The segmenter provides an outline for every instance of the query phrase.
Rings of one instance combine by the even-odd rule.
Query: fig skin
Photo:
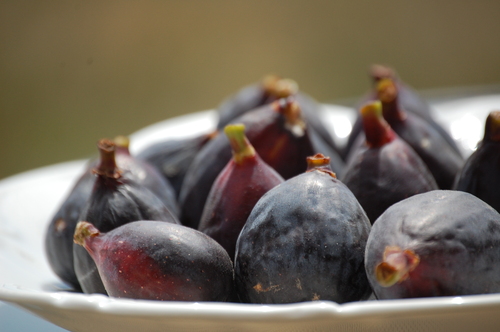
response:
[[[311,96],[299,90],[297,82],[288,78],[283,78],[276,75],[268,75],[259,82],[244,87],[234,94],[226,98],[218,107],[219,119],[217,126],[218,129],[223,129],[228,123],[236,123],[235,120],[239,117],[250,111],[272,103],[280,99],[292,97],[298,102],[302,111],[305,121],[308,123],[310,132],[315,132],[320,139],[341,159],[341,150],[337,145],[319,115],[320,106]],[[334,155],[330,155],[332,159]]]
[[[354,194],[365,211],[372,223],[391,205],[410,196],[439,188],[427,167],[415,151],[396,134],[382,117],[380,102],[373,102],[365,105],[361,111],[367,113],[363,115],[366,135],[366,142],[356,150],[346,166],[342,181]]]
[[[207,134],[203,134],[183,139],[171,139],[156,143],[149,146],[136,154],[136,158],[147,162],[156,168],[173,187],[175,191],[176,200],[180,193],[181,187],[187,170],[196,155],[204,145],[218,135],[218,130]]]
[[[160,221],[142,220],[126,224],[103,234],[89,222],[79,222],[75,235],[75,242],[85,247],[95,261],[109,297],[170,301],[228,301],[233,296],[233,266],[227,252],[215,241],[201,232],[176,224],[167,223]]]
[[[74,268],[73,253],[73,236],[78,219],[90,196],[95,182],[95,175],[92,170],[99,165],[99,157],[88,161],[84,170],[50,221],[45,237],[45,251],[51,268],[58,277],[76,290],[81,290]],[[112,141],[116,144],[115,161],[122,171],[122,176],[139,182],[143,185],[149,186],[175,216],[179,215],[179,209],[172,186],[162,178],[160,174],[146,162],[136,160],[129,152],[129,140],[124,136],[118,136]]]
[[[279,174],[262,160],[244,134],[244,125],[235,125],[225,126],[225,132],[231,144],[233,156],[229,162],[219,175],[213,184],[205,204],[198,230],[208,235],[219,243],[228,253],[232,260],[234,259],[236,241],[252,209],[263,194],[284,181]]]
[[[435,121],[430,107],[426,100],[419,95],[419,93],[402,80],[393,69],[382,65],[373,65],[370,69],[370,77],[373,84],[372,91],[365,95],[355,108],[359,109],[368,102],[381,99],[377,90],[377,86],[383,79],[389,79],[393,81],[398,92],[398,106],[409,114],[413,118],[422,119],[433,128],[433,131],[438,133],[441,138],[457,153],[461,155],[460,150],[455,141],[443,127]],[[347,142],[341,154],[344,159],[348,160],[350,152],[355,149],[357,141],[359,142],[359,135],[363,133],[362,117],[358,114]]]
[[[373,226],[367,243],[365,261],[367,274],[375,294],[378,299],[391,299],[440,296],[457,296],[500,292],[500,216],[496,210],[473,195],[464,192],[447,190],[437,190],[413,196],[393,205],[379,217]],[[384,252],[392,250],[399,247],[400,253],[394,252],[392,259],[384,259]],[[395,276],[390,284],[383,281],[391,276]]]
[[[308,133],[308,128],[302,118],[300,107],[293,98],[279,100],[247,113],[234,121],[234,123],[240,123],[246,126],[246,136],[264,162],[276,170],[282,177],[286,179],[302,173],[307,166],[306,157],[322,151],[317,151]],[[227,137],[223,135],[218,135],[201,149],[193,161],[186,174],[179,198],[179,204],[181,208],[181,224],[197,229],[199,224],[203,209],[210,190],[216,178],[229,161],[231,157],[231,151]],[[343,163],[331,168],[335,170],[344,166]]]
[[[99,145],[101,156],[99,165],[92,170],[96,175],[92,192],[78,219],[89,221],[102,231],[107,232],[126,223],[133,221],[147,219],[157,220],[180,224],[178,220],[155,194],[145,186],[124,175],[123,171],[117,167],[115,157],[115,143],[105,140],[100,140]],[[101,280],[94,262],[85,249],[73,243],[73,259],[75,274],[84,293],[98,293],[107,294]]]
[[[326,163],[290,179],[270,190],[258,201],[241,232],[237,242],[235,264],[235,281],[237,294],[243,303],[289,303],[319,300],[329,300],[342,303],[367,299],[371,293],[364,269],[364,256],[365,246],[371,226],[366,214],[350,190],[336,178]]]
[[[470,193],[484,201],[500,212],[500,192],[498,189],[500,186],[500,124],[500,111],[491,111],[485,122],[485,127],[483,139],[479,143],[476,149],[465,162],[459,173],[457,174],[453,188],[462,191]]]

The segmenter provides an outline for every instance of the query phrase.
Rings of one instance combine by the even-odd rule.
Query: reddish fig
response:
[[[492,111],[488,116],[485,122],[484,136],[482,140],[478,145],[476,150],[469,156],[456,178],[454,189],[471,193],[490,205],[498,211],[500,211],[500,193],[498,189],[500,185],[500,111]]]
[[[350,190],[338,180],[329,166],[328,158],[320,154],[310,158],[307,172],[294,177],[275,187],[262,196],[253,209],[237,241],[235,261],[235,281],[237,294],[242,302],[255,303],[288,303],[319,300],[334,301],[338,303],[362,300],[368,298],[371,291],[364,269],[364,258],[365,246],[370,230],[370,223],[364,211]]]
[[[397,203],[387,209],[375,222],[370,233],[366,247],[365,264],[367,275],[377,299],[391,299],[442,296],[457,296],[500,292],[500,213],[473,195],[464,192],[444,190],[435,190],[413,196]]]
[[[425,164],[412,148],[396,134],[382,116],[382,107],[380,101],[367,103],[361,110],[366,142],[356,150],[346,167],[342,181],[354,194],[366,212],[372,223],[391,205],[410,196],[438,188],[435,180]]]
[[[101,140],[98,145],[100,153],[100,163],[93,171],[96,175],[92,192],[84,208],[79,216],[79,220],[86,220],[92,223],[101,230],[105,232],[124,224],[133,221],[146,219],[159,220],[174,223],[180,223],[177,219],[154,193],[146,187],[126,176],[124,171],[117,167],[115,157],[115,144],[108,140]],[[79,246],[73,245],[74,269],[80,285],[84,293],[106,293],[100,279],[93,261],[86,251]]]
[[[247,113],[240,117],[234,122],[244,124],[246,128],[246,136],[264,162],[273,168],[285,179],[301,173],[306,167],[305,157],[318,152],[312,142],[298,103],[292,98],[279,100]],[[220,135],[204,146],[195,158],[187,172],[181,191],[179,202],[181,209],[181,220],[183,224],[194,228],[198,226],[206,199],[214,181],[219,174],[229,161],[231,157],[231,151],[228,139],[224,135]],[[344,163],[336,165],[332,169],[342,168]],[[333,162],[340,159],[332,158]]]
[[[212,186],[206,202],[198,229],[214,239],[225,248],[232,260],[234,255],[236,240],[252,209],[261,196],[269,190],[285,180],[261,159],[244,134],[245,126],[241,124],[226,125],[224,130],[229,140],[232,149],[233,157],[219,175]]]
[[[212,239],[201,232],[179,225],[158,221],[140,220],[118,227],[106,233],[101,233],[93,224],[83,221],[79,222],[74,237],[76,243],[84,247],[93,259],[108,293],[111,297],[169,301],[228,301],[233,293],[233,269],[231,260],[225,250]]]
[[[222,129],[226,125],[230,123],[235,123],[235,119],[250,111],[273,102],[280,99],[292,97],[296,100],[302,111],[305,120],[309,126],[308,130],[317,134],[329,147],[335,154],[340,156],[340,150],[326,127],[320,116],[319,105],[312,97],[299,90],[298,84],[294,80],[286,78],[282,78],[275,75],[267,75],[261,82],[244,87],[234,95],[226,99],[218,108],[219,114],[219,120],[217,128]]]

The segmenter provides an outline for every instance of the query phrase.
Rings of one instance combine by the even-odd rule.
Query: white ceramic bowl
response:
[[[0,300],[16,305],[59,326],[72,331],[106,332],[147,331],[438,331],[498,331],[500,324],[500,294],[457,297],[355,302],[341,305],[326,301],[310,302],[282,305],[263,305],[220,303],[163,302],[155,301],[115,299],[100,295],[88,295],[71,292],[50,270],[44,251],[43,244],[47,224],[83,169],[85,161],[79,160],[46,167],[17,175],[0,181]],[[493,108],[500,109],[500,94],[434,105],[438,121],[454,133],[466,155],[472,152],[470,140],[464,130],[476,139],[482,135],[484,119]],[[131,136],[131,152],[137,152],[153,142],[169,137],[185,137],[210,130],[215,127],[216,115],[215,111],[205,111],[158,123],[137,132]],[[332,123],[332,133],[337,141],[342,143],[354,117],[353,110],[341,106],[325,105],[322,115],[326,122]],[[0,322],[0,331],[8,318]],[[475,128],[473,133],[470,124]]]

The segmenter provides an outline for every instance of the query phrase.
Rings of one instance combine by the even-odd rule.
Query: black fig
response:
[[[435,180],[425,164],[412,148],[399,137],[382,117],[382,107],[380,101],[367,103],[361,110],[366,141],[363,145],[357,148],[346,167],[342,181],[354,194],[366,212],[372,223],[391,205],[401,200],[416,194],[438,189]]]
[[[126,224],[103,234],[93,224],[83,221],[79,222],[75,234],[75,242],[84,247],[94,260],[107,292],[111,297],[170,301],[226,301],[232,298],[233,290],[233,265],[226,251],[211,238],[200,232],[184,226],[158,221],[142,220]]]
[[[139,160],[144,160],[152,165],[170,182],[174,189],[177,197],[179,195],[183,180],[187,170],[196,155],[204,145],[217,135],[219,131],[215,131],[210,133],[182,139],[171,139],[153,144],[140,151],[136,156]]]
[[[164,204],[151,190],[130,178],[124,176],[125,172],[117,167],[115,157],[115,144],[108,140],[101,140],[99,144],[100,158],[99,164],[93,171],[96,175],[92,192],[84,208],[79,216],[79,220],[85,220],[91,222],[103,232],[107,232],[114,228],[129,222],[139,220],[159,220],[174,223],[180,223],[177,219]],[[82,290],[86,293],[106,293],[96,269],[95,264],[92,259],[82,247],[73,244],[73,255],[75,272]]]
[[[219,175],[212,186],[206,202],[198,229],[213,238],[226,249],[230,257],[234,260],[235,245],[240,232],[254,206],[261,196],[284,180],[278,173],[261,159],[245,136],[243,124],[226,125],[224,130],[230,142],[233,156],[229,162]]]
[[[475,294],[500,293],[500,214],[490,206],[473,195],[464,192],[445,190],[436,190],[410,197],[391,206],[375,222],[368,239],[365,261],[367,274],[377,299],[387,299],[442,296],[458,296]]]
[[[290,179],[270,190],[257,202],[240,234],[237,242],[235,262],[235,281],[237,294],[242,302],[257,303],[287,303],[320,300],[329,300],[341,303],[366,299],[372,293],[364,269],[364,256],[365,246],[370,230],[370,223],[363,209],[349,189],[337,179],[328,164],[327,156],[317,155],[309,159],[310,165],[308,171]]]
[[[474,152],[468,158],[456,178],[454,189],[471,193],[490,205],[498,211],[500,210],[500,182],[500,111],[491,111],[485,122],[484,136]]]

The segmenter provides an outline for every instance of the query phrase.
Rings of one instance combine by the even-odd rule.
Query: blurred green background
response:
[[[247,84],[260,80],[265,74],[274,73],[295,79],[302,90],[324,103],[362,95],[369,87],[366,68],[373,63],[388,64],[395,68],[403,79],[419,90],[500,83],[500,19],[500,0],[458,1],[447,0],[421,1],[316,1],[312,0],[240,1],[167,1],[43,1],[1,0],[0,5],[0,126],[1,149],[0,178],[33,168],[94,155],[96,141],[101,138],[131,133],[149,124],[175,116],[215,107],[227,96]]]

